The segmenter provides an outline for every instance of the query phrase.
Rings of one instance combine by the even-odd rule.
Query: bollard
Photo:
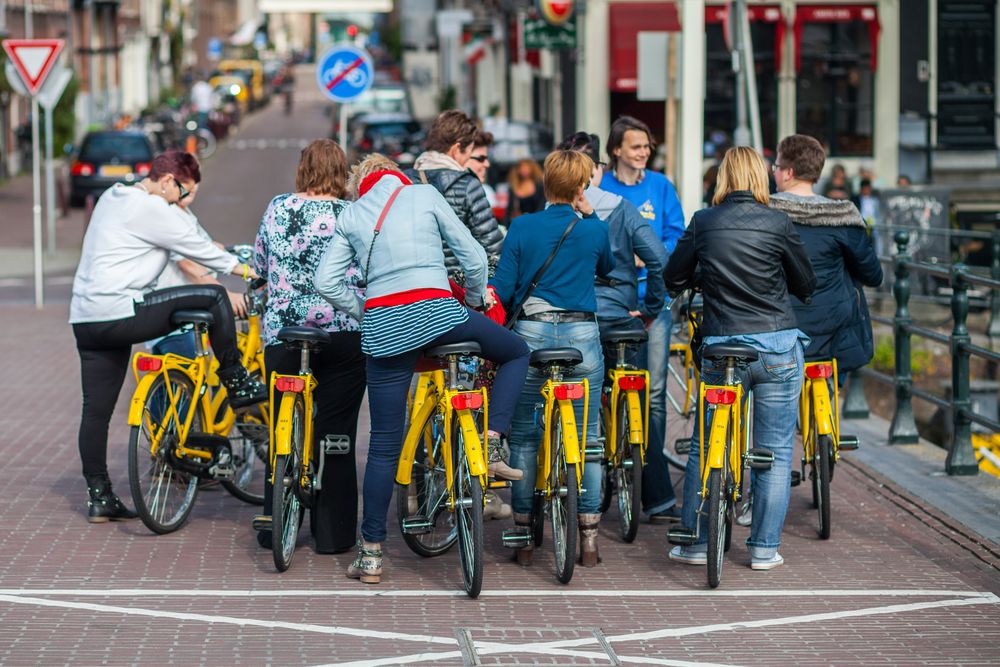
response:
[[[971,411],[972,405],[970,395],[970,354],[966,346],[972,342],[967,325],[967,319],[969,311],[968,290],[968,283],[965,278],[965,264],[952,265],[951,276],[952,297],[951,304],[954,322],[951,338],[952,368],[952,398],[953,432],[951,446],[946,459],[945,468],[948,475],[977,475],[979,470],[971,440],[971,423],[967,413]]]
[[[870,415],[869,407],[864,389],[864,377],[857,369],[849,373],[844,399],[842,415],[843,419],[867,419]]]
[[[889,444],[910,444],[918,442],[919,438],[913,414],[912,399],[911,336],[909,328],[912,322],[908,308],[910,293],[909,269],[907,265],[911,259],[907,251],[909,240],[909,232],[901,230],[893,234],[897,249],[895,260],[895,278],[893,290],[897,305],[894,321],[896,407],[890,427]]]

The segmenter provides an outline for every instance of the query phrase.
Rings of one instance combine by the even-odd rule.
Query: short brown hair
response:
[[[343,149],[331,139],[316,139],[302,150],[296,174],[296,191],[339,197],[343,197],[345,193],[345,184],[347,173],[347,161]]]
[[[571,203],[576,197],[577,193],[581,187],[586,187],[590,182],[593,169],[593,161],[583,152],[568,150],[558,150],[549,154],[545,160],[543,182],[545,197],[551,203]]]
[[[148,176],[151,180],[156,181],[167,175],[171,175],[183,182],[189,182],[200,183],[201,179],[200,167],[197,158],[189,152],[174,150],[169,150],[155,157],[152,162]]]
[[[425,141],[425,149],[445,153],[457,142],[460,148],[464,149],[473,143],[479,130],[474,121],[465,113],[456,109],[450,109],[439,114],[432,125]]]
[[[767,168],[761,155],[751,147],[743,146],[739,146],[728,149],[719,167],[716,191],[712,201],[712,205],[718,205],[731,193],[735,191],[750,191],[755,199],[762,204],[767,205],[769,201],[769,185]]]
[[[826,155],[822,145],[818,140],[810,136],[801,134],[795,134],[784,138],[778,145],[777,156],[781,163],[779,167],[792,169],[795,179],[816,183],[821,177]]]
[[[473,142],[474,147],[478,148],[481,147],[488,147],[493,145],[494,141],[494,135],[481,129],[476,132]]]

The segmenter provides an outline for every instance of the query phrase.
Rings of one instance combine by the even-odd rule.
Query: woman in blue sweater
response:
[[[599,331],[595,315],[597,307],[594,286],[594,275],[607,276],[615,267],[606,224],[598,218],[583,192],[589,185],[594,162],[580,152],[563,150],[550,153],[544,164],[544,191],[549,207],[543,211],[521,216],[512,221],[492,284],[500,301],[509,307],[522,302],[537,271],[544,264],[571,223],[576,223],[537,285],[521,308],[513,331],[522,336],[532,350],[557,347],[575,347],[582,353],[584,361],[567,374],[567,379],[588,378],[590,389],[587,433],[597,433],[598,409],[604,370]],[[529,524],[536,468],[536,455],[542,435],[533,415],[545,377],[536,369],[530,369],[514,413],[510,433],[511,466],[524,471],[524,478],[512,484],[512,501],[515,523],[525,526]],[[581,496],[578,503],[582,565],[597,565],[597,529],[599,518],[601,465],[595,462],[585,464],[582,487],[594,490]],[[518,549],[517,560],[522,565],[530,565],[533,547]],[[577,420],[582,428],[582,403],[577,405]]]

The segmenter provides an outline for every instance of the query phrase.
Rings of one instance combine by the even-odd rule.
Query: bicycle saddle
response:
[[[287,343],[301,343],[324,344],[330,343],[330,337],[328,333],[322,330],[311,327],[295,326],[288,326],[280,329],[277,335],[278,340]]]
[[[455,343],[436,346],[428,349],[423,352],[424,357],[435,358],[446,357],[452,355],[475,356],[481,356],[481,348],[478,342],[470,341],[464,341]]]
[[[648,333],[644,330],[614,330],[606,332],[601,335],[601,341],[604,343],[614,344],[621,343],[638,343],[645,342],[648,338]]]
[[[749,345],[734,343],[717,343],[703,348],[702,353],[702,358],[709,358],[715,360],[722,360],[729,357],[733,357],[739,361],[750,362],[756,361],[759,356],[759,351]]]
[[[171,324],[177,327],[189,324],[202,324],[210,326],[214,323],[214,317],[209,311],[199,310],[176,310],[171,315]]]
[[[537,368],[543,368],[550,365],[557,365],[565,367],[572,367],[579,364],[584,360],[582,354],[577,348],[564,347],[559,348],[551,348],[535,350],[531,353],[530,360],[530,366]]]

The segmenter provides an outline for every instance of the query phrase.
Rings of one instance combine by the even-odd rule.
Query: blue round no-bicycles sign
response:
[[[371,57],[366,51],[348,43],[342,43],[334,46],[321,57],[317,65],[317,83],[322,93],[334,101],[345,103],[352,102],[372,86],[374,75],[374,67]]]

